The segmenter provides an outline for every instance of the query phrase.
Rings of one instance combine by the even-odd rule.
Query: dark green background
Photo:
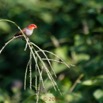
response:
[[[53,66],[56,72],[58,77],[56,81],[63,94],[63,97],[57,92],[55,92],[51,86],[47,86],[47,91],[54,95],[57,101],[56,103],[103,103],[103,0],[0,0],[0,19],[7,19],[11,20],[15,22],[22,28],[29,24],[34,23],[39,27],[34,32],[30,39],[41,48],[51,51],[55,53],[59,56],[63,58],[68,64],[75,64],[75,67],[71,67],[69,70],[66,66],[56,63],[53,63]],[[35,91],[33,90],[31,91],[28,89],[25,91],[19,88],[17,83],[23,84],[25,69],[29,57],[28,52],[24,52],[25,42],[19,39],[17,39],[7,46],[0,56],[0,103],[11,103],[20,103],[24,101],[26,103],[35,103],[35,95],[33,98]],[[0,47],[2,47],[6,41],[10,39],[18,30],[13,24],[6,22],[0,22]],[[18,89],[16,91],[12,89],[13,84],[16,80],[17,84],[14,87]],[[81,80],[75,81],[81,77],[82,76]],[[34,73],[35,68],[32,69],[33,73]],[[51,97],[50,95],[46,100]],[[29,88],[29,82],[28,85]],[[74,84],[74,89],[73,87]]]

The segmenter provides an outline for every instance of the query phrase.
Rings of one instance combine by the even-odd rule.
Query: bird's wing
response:
[[[25,28],[21,30],[23,31],[21,32],[22,31],[17,32],[14,36],[18,36],[22,35],[22,32],[25,34]]]

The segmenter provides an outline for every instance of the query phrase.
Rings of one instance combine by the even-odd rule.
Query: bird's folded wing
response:
[[[17,32],[14,36],[18,36],[23,35],[22,32],[25,34],[25,27],[22,31],[21,33],[21,31]]]

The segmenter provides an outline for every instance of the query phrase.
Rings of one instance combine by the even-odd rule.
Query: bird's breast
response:
[[[25,30],[25,34],[28,36],[32,35],[33,32],[34,31],[26,28]]]

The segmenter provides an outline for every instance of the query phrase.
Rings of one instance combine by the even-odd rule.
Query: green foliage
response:
[[[57,75],[56,81],[63,95],[61,95],[57,92],[54,91],[50,81],[47,79],[45,74],[43,74],[45,82],[46,90],[41,87],[40,93],[41,91],[40,99],[39,103],[44,103],[42,102],[51,103],[102,103],[103,101],[103,70],[103,30],[103,0],[0,0],[0,19],[5,19],[3,18],[9,19],[15,22],[22,28],[26,26],[31,23],[37,24],[38,28],[30,38],[33,42],[37,44],[40,48],[52,51],[62,58],[69,64],[75,64],[75,67],[71,67],[69,70],[66,66],[59,63],[53,62],[52,63],[53,68]],[[7,46],[0,56],[0,103],[34,103],[35,99],[35,85],[33,90],[29,90],[23,91],[23,83],[25,70],[29,57],[29,51],[25,52],[24,51],[25,42],[20,39],[17,39]],[[0,22],[0,49],[4,44],[4,43],[10,39],[15,33],[18,29],[13,25],[6,22]],[[35,83],[35,66],[32,71],[33,80]],[[54,57],[49,55],[51,59]],[[17,84],[14,85],[15,80]],[[27,85],[29,88],[29,81]],[[17,88],[15,89],[12,88]]]

